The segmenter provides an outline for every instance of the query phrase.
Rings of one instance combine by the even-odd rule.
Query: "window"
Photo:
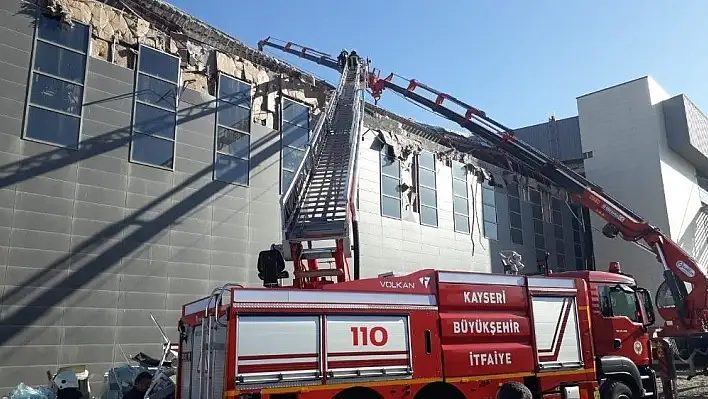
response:
[[[598,286],[598,293],[600,300],[600,305],[603,316],[608,317],[626,317],[635,322],[640,323],[642,322],[640,309],[638,305],[637,298],[633,290],[625,286],[619,285],[615,286]]]
[[[529,189],[529,199],[531,203],[534,232],[534,241],[537,254],[544,254],[543,257],[545,260],[546,247],[545,243],[544,224],[542,206],[542,196],[540,192],[534,189]],[[541,258],[536,259],[540,260]]]
[[[495,190],[493,186],[489,185],[489,183],[485,181],[482,185],[482,193],[484,229],[484,234],[488,239],[497,240],[498,238],[498,232],[496,208]]]
[[[565,244],[563,232],[563,222],[561,208],[562,210],[562,202],[558,197],[551,196],[552,223],[553,223],[554,234],[556,251],[557,267],[559,271],[566,271],[565,254]]]
[[[436,175],[436,168],[435,155],[427,151],[423,151],[417,156],[418,166],[418,176],[420,215],[420,222],[424,225],[438,227],[437,204]]]
[[[281,106],[281,162],[282,166],[281,191],[285,192],[290,185],[294,177],[296,172],[304,158],[305,150],[310,138],[310,108],[305,105],[287,98],[283,98]]]
[[[139,51],[137,73],[135,87],[133,121],[133,133],[131,147],[131,161],[156,167],[173,170],[174,164],[175,138],[180,66],[180,59],[174,56],[140,44]]]
[[[452,162],[453,201],[454,227],[456,232],[468,234],[470,233],[469,212],[467,173],[467,169],[465,165],[457,162]]]
[[[251,98],[251,85],[227,75],[219,74],[218,79],[218,97],[217,101],[214,173],[214,179],[225,182],[247,186],[249,182],[250,160]]]
[[[594,155],[593,151],[586,151],[588,152],[583,152],[582,157],[583,155],[583,159],[588,159],[593,157]]]
[[[510,234],[511,242],[519,245],[523,245],[522,219],[521,214],[521,204],[519,195],[519,187],[515,184],[507,184],[508,200],[508,207],[510,222]]]
[[[380,152],[381,180],[381,212],[383,216],[399,219],[401,218],[401,184],[400,161],[392,155],[392,150],[390,146],[384,145]]]
[[[49,16],[41,15],[37,22],[37,29],[25,119],[24,138],[68,148],[78,149],[80,137],[89,37],[89,26],[76,22],[71,26]]]
[[[573,241],[573,250],[575,258],[576,270],[582,270],[586,269],[585,264],[583,253],[582,244],[582,236],[581,231],[582,217],[581,208],[575,205],[571,205],[572,219]]]

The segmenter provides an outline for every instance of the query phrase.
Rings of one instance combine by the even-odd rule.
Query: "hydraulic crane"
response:
[[[397,76],[392,73],[384,78],[380,78],[380,71],[374,69],[367,72],[367,88],[374,99],[378,100],[386,89],[393,91],[461,126],[507,155],[527,166],[552,183],[567,190],[573,199],[608,222],[601,231],[608,238],[620,237],[653,253],[663,268],[664,281],[656,292],[656,305],[665,322],[661,332],[661,336],[690,338],[692,348],[700,345],[702,350],[706,345],[702,337],[708,333],[708,276],[692,257],[671,239],[590,181],[558,161],[551,158],[515,137],[513,130],[488,117],[484,112],[452,96],[412,79],[404,85],[395,84],[394,80]],[[337,70],[338,62],[326,54],[289,42],[281,45],[268,38],[259,42],[259,50],[268,46],[300,57]]]

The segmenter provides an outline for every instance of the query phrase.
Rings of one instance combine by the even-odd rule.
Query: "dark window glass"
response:
[[[399,219],[401,218],[401,203],[400,199],[397,199],[385,196],[381,197],[382,214],[385,216],[391,217]]]
[[[560,270],[566,270],[565,255],[559,254],[556,256],[557,266]]]
[[[140,46],[139,63],[139,71],[176,83],[179,79],[180,61],[178,58],[145,46]]]
[[[543,221],[538,220],[534,220],[533,223],[534,233],[539,234],[544,234],[544,225]]]
[[[580,230],[580,225],[576,217],[573,217],[572,220],[572,226],[574,230]]]
[[[35,107],[29,106],[26,125],[26,136],[36,139],[63,146],[74,148],[78,147],[80,120],[78,117],[74,117]]]
[[[429,152],[423,151],[418,155],[418,159],[419,165],[420,167],[432,170],[435,170],[435,158],[433,154]]]
[[[461,180],[464,182],[467,178],[467,168],[463,165],[459,163],[455,162],[453,162],[452,167],[452,172],[453,178]]]
[[[578,244],[574,245],[574,252],[575,256],[581,258],[582,256],[582,249],[581,245],[576,245]]]
[[[559,239],[563,239],[563,230],[562,226],[556,226],[558,225],[554,226],[554,234],[555,238]]]
[[[174,139],[175,135],[175,113],[141,103],[136,103],[134,115],[135,122],[133,127],[135,132],[160,136],[165,138]]]
[[[454,197],[453,202],[453,204],[454,212],[459,214],[466,215],[466,217],[469,213],[468,206],[468,201],[466,198],[458,197]]]
[[[579,243],[581,242],[581,236],[579,231],[575,230],[573,232],[573,238],[574,242]]]
[[[576,269],[579,270],[584,270],[585,268],[584,264],[584,260],[581,258],[576,258]]]
[[[281,190],[284,192],[287,190],[291,183],[294,177],[294,172],[283,170],[282,173],[282,186]]]
[[[466,181],[454,179],[453,182],[453,193],[458,196],[467,198],[468,194],[467,193],[467,186]]]
[[[89,33],[88,26],[80,23],[74,22],[73,26],[63,23],[57,18],[51,17],[43,14],[38,21],[38,37],[45,40],[73,49],[82,53],[85,53],[88,47]]]
[[[561,254],[565,253],[565,244],[563,240],[556,240],[556,252]]]
[[[134,133],[132,143],[132,160],[138,162],[156,166],[160,166],[166,168],[173,168],[174,148],[174,141],[159,138],[138,133]]]
[[[469,234],[470,231],[469,226],[469,220],[468,216],[464,216],[460,214],[455,214],[454,217],[454,224],[455,230],[456,232]]]
[[[137,99],[142,102],[155,105],[161,107],[171,110],[176,109],[177,101],[177,87],[175,84],[156,79],[146,75],[138,75]]]
[[[556,211],[560,211],[562,207],[562,203],[561,200],[555,197],[552,197],[551,200],[551,205],[552,209]]]
[[[394,159],[384,155],[382,157],[381,164],[382,174],[395,177],[400,179],[400,164],[398,159]]]
[[[304,151],[299,149],[284,147],[282,153],[283,154],[282,165],[283,169],[292,171],[296,171],[300,165],[304,157]]]
[[[237,158],[222,154],[217,154],[215,164],[214,171],[215,179],[221,181],[245,185],[249,185],[249,161],[247,160]]]
[[[283,145],[286,146],[295,147],[303,149],[305,148],[309,141],[309,129],[287,123],[283,123],[283,129],[282,133],[283,137]]]
[[[496,223],[497,221],[496,214],[496,210],[495,208],[488,205],[483,205],[483,214],[484,220],[489,222]]]
[[[438,223],[437,218],[437,209],[433,207],[421,206],[420,211],[420,218],[422,224],[432,226],[437,226]]]
[[[420,187],[420,201],[421,205],[424,205],[432,207],[436,207],[437,203],[436,198],[436,191],[425,187]]]
[[[539,205],[533,204],[531,205],[532,211],[532,215],[534,219],[543,219],[543,215],[541,206]]]
[[[37,74],[33,74],[32,91],[30,101],[34,104],[80,116],[83,99],[83,86],[70,83],[43,75]]]
[[[641,322],[641,315],[636,296],[631,290],[626,291],[618,287],[612,287],[602,286],[602,290],[598,289],[601,305],[601,311],[605,317],[626,317],[635,322]]]
[[[509,211],[514,212],[521,213],[520,201],[519,198],[513,197],[508,197]]]
[[[495,206],[495,196],[494,189],[490,188],[486,186],[483,186],[482,193],[482,198],[483,204],[492,205],[490,206]]]
[[[224,75],[220,75],[219,84],[219,100],[248,109],[251,109],[251,86],[244,82],[229,77]]]
[[[535,247],[541,249],[545,249],[545,239],[543,235],[535,234],[534,237]]]
[[[485,221],[484,224],[484,233],[486,238],[493,240],[497,240],[498,238],[497,224]]]
[[[510,221],[510,226],[520,228],[522,227],[522,219],[520,214],[512,212],[509,213]]]
[[[507,183],[507,192],[509,196],[518,197],[519,197],[519,188],[517,184],[513,183],[509,183],[508,185]]]
[[[562,213],[558,211],[553,211],[552,214],[552,219],[553,223],[558,225],[562,225]]]
[[[545,261],[546,257],[546,251],[542,249],[537,249],[536,252],[536,261]]]
[[[530,201],[534,204],[540,205],[541,203],[541,196],[539,192],[535,190],[529,190],[529,193]]]
[[[40,41],[37,42],[34,70],[53,75],[82,84],[83,84],[85,76],[85,70],[86,56],[69,50]]]
[[[250,135],[233,130],[221,127],[217,127],[217,138],[216,147],[218,152],[245,159],[249,159],[250,139]]]
[[[218,111],[218,123],[221,125],[245,132],[250,133],[250,109],[244,108],[227,103],[221,102]]]
[[[399,188],[400,183],[399,179],[387,176],[382,176],[382,184],[381,193],[387,195],[392,196],[396,198],[400,198],[400,186]]]
[[[420,168],[419,171],[419,181],[421,186],[423,186],[431,188],[436,188],[435,173],[436,172]]]
[[[308,128],[309,124],[309,107],[303,105],[287,99],[283,99],[282,111],[283,121],[300,126]]]
[[[513,228],[510,229],[510,234],[512,243],[520,245],[523,245],[523,233],[521,229]]]

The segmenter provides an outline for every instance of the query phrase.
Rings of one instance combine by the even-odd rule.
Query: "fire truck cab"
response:
[[[651,349],[646,328],[655,321],[648,291],[638,288],[631,277],[615,272],[584,271],[541,275],[515,275],[423,270],[408,275],[362,279],[305,290],[286,288],[259,289],[228,285],[214,291],[213,295],[184,306],[180,326],[180,367],[178,375],[178,399],[234,397],[271,399],[350,398],[374,399],[379,398],[493,398],[502,382],[521,381],[540,398],[656,398],[656,377],[651,368]]]

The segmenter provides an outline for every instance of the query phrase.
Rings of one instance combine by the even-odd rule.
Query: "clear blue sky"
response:
[[[575,97],[609,86],[650,74],[670,95],[685,93],[702,109],[708,110],[708,0],[667,1],[625,0],[620,1],[502,0],[401,0],[349,2],[333,0],[266,1],[218,0],[167,0],[180,8],[252,46],[267,36],[287,40],[336,55],[344,47],[369,57],[375,67],[423,82],[455,96],[486,111],[489,116],[512,128],[544,122],[553,111],[557,118],[577,115]],[[386,91],[379,104],[415,119],[452,128],[459,128],[400,99]],[[267,51],[331,81],[337,77],[324,68],[271,50]]]

